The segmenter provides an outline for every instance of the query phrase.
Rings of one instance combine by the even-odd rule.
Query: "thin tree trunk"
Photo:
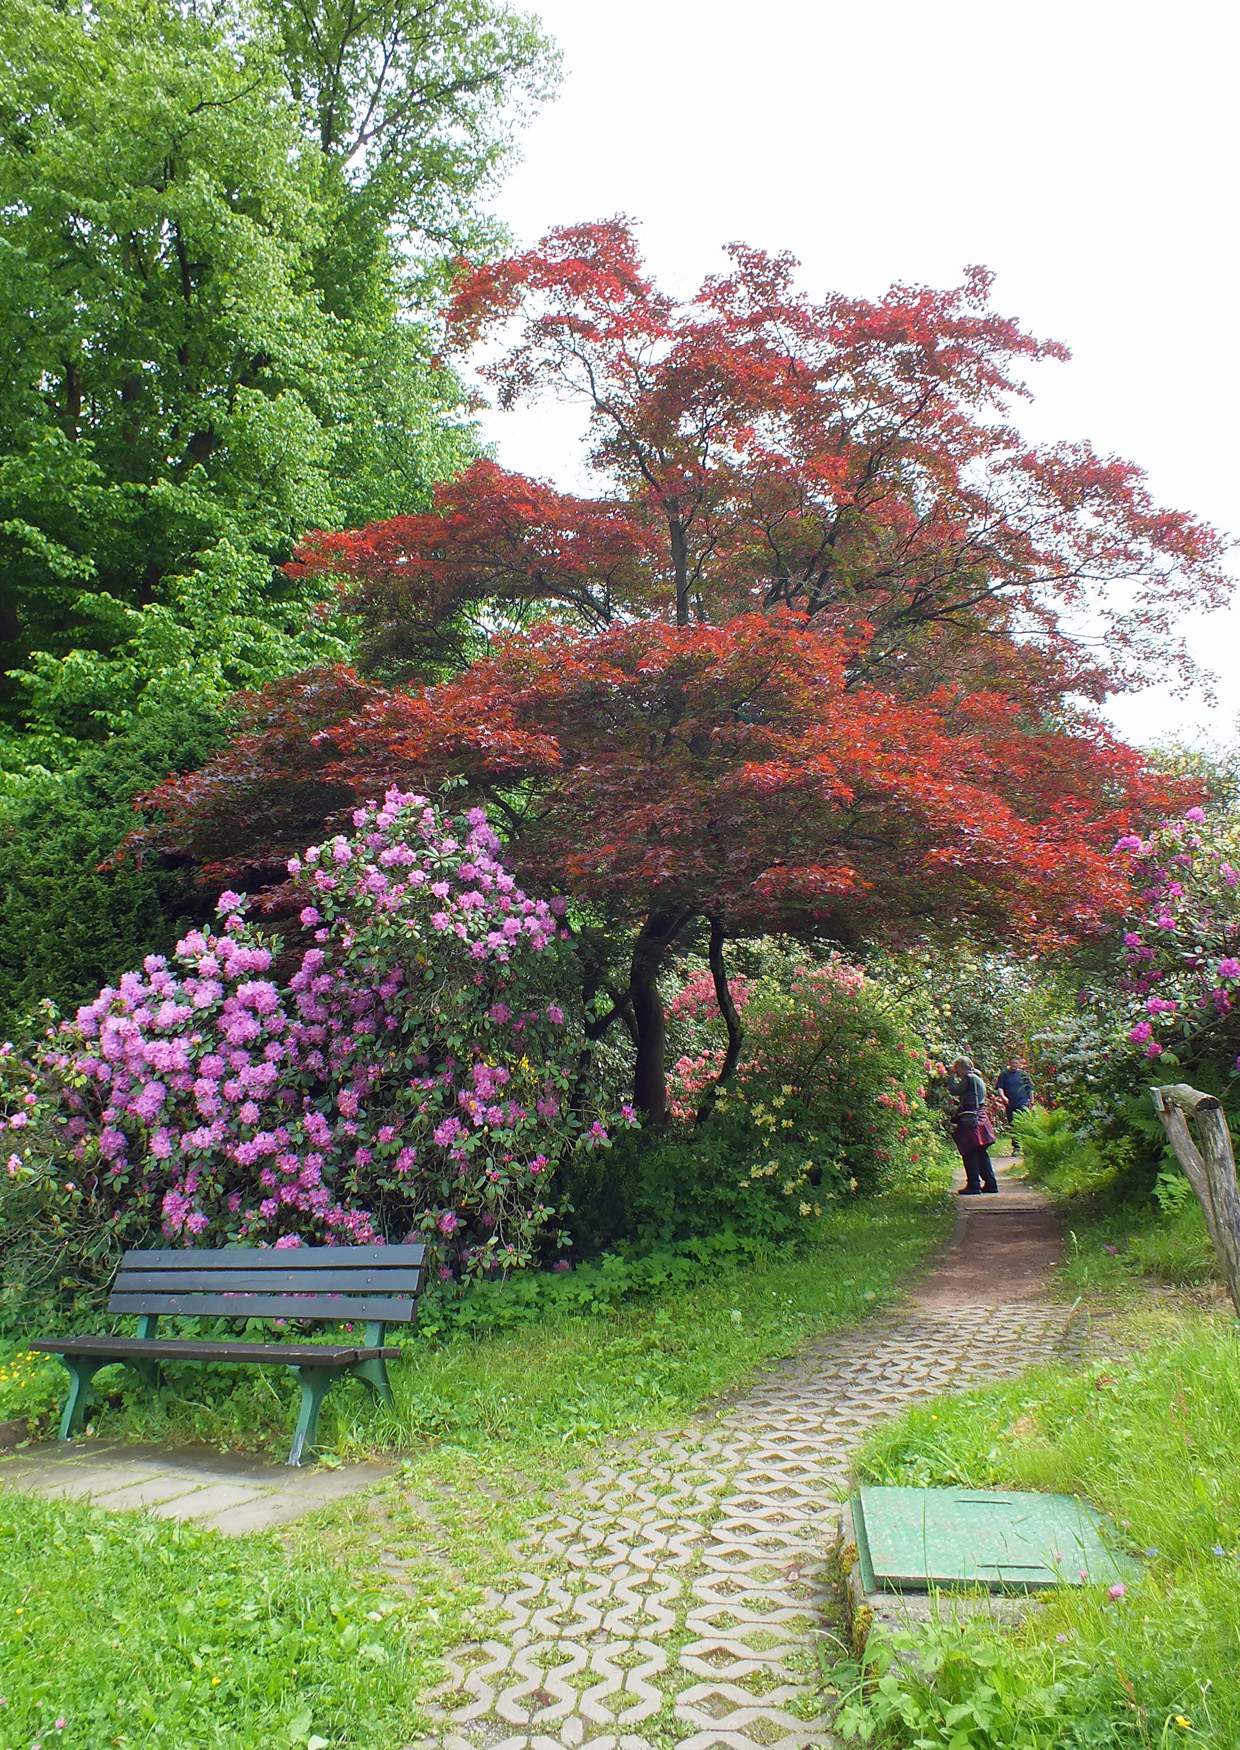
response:
[[[724,956],[725,939],[722,921],[716,914],[710,917],[709,960],[717,1003],[727,1030],[728,1041],[722,1066],[714,1082],[706,1092],[698,1111],[697,1121],[700,1125],[708,1118],[718,1096],[720,1088],[732,1078],[740,1058],[744,1037],[743,1027],[730,990]]]
[[[683,525],[677,516],[669,519],[670,546],[674,571],[676,602],[676,625],[684,628],[690,624],[690,612],[688,570],[688,545]]]
[[[689,912],[663,913],[654,911],[647,916],[634,947],[630,969],[629,998],[636,1031],[634,1074],[634,1104],[655,1129],[667,1125],[666,1053],[666,1025],[658,978],[666,953],[693,914]]]

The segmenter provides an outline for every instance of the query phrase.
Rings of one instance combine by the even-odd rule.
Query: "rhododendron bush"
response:
[[[1147,836],[1127,835],[1116,846],[1116,858],[1129,868],[1139,888],[1142,906],[1123,932],[1124,987],[1130,1007],[1126,1041],[1150,1061],[1151,1079],[1163,1079],[1156,1062],[1167,1055],[1174,1062],[1209,1064],[1232,1075],[1240,1069],[1240,838],[1234,818],[1220,814],[1209,816],[1200,807],[1189,809],[1182,818],[1165,822]]]
[[[443,1275],[525,1265],[556,1229],[549,1184],[566,1149],[607,1144],[608,1130],[598,1115],[570,1113],[567,1097],[581,1042],[557,991],[564,983],[563,902],[529,898],[499,860],[499,842],[480,808],[453,822],[422,797],[393,791],[353,814],[354,833],[311,848],[289,865],[308,947],[293,955],[251,920],[243,894],[221,894],[216,927],[187,934],[170,961],[153,955],[23,1055],[7,1047],[3,1063],[3,1203],[12,1245],[18,1220],[47,1237],[103,1229],[113,1248],[162,1234],[173,1243],[290,1245],[423,1238],[433,1242]]]
[[[630,1190],[634,1226],[676,1223],[681,1230],[707,1231],[732,1221],[748,1232],[783,1234],[820,1216],[830,1201],[875,1189],[909,1172],[926,1171],[944,1146],[942,1128],[926,1104],[927,1079],[933,1069],[922,1042],[888,993],[858,967],[837,956],[815,965],[758,946],[758,975],[734,977],[728,984],[744,1035],[735,1075],[715,1088],[727,1041],[710,975],[693,970],[667,1004],[674,1038],[680,1049],[669,1077],[673,1116],[683,1139],[662,1173],[657,1159],[645,1158]]]

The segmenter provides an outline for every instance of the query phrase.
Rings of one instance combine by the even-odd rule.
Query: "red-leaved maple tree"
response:
[[[570,496],[482,461],[440,491],[434,512],[301,542],[293,566],[328,579],[362,624],[365,678],[346,669],[293,678],[250,701],[243,735],[212,764],[153,793],[145,846],[199,862],[207,879],[278,880],[280,864],[333,813],[397,783],[460,782],[499,810],[520,875],[587,900],[628,940],[626,977],[599,1006],[598,1028],[619,1018],[634,1038],[636,1100],[657,1121],[666,1110],[659,973],[671,945],[706,922],[722,1013],[738,1045],[723,956],[727,938],[770,929],[849,942],[971,929],[1047,946],[1080,938],[1124,900],[1106,853],[1120,831],[1167,800],[1167,790],[1090,715],[1085,701],[1182,662],[1171,624],[1183,606],[1223,599],[1220,537],[1192,518],[1155,507],[1138,470],[1078,446],[1033,450],[1005,421],[1025,361],[1059,353],[990,310],[984,272],[948,293],[899,286],[879,302],[800,295],[789,259],[735,249],[731,269],[680,306],[652,286],[622,223],[558,230],[532,252],[461,274],[450,316],[458,343],[506,331],[510,343],[489,369],[506,404],[540,391],[581,394],[590,408],[598,496]],[[527,623],[447,681],[426,682],[515,608]]]

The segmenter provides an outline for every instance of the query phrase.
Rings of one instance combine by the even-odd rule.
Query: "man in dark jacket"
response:
[[[1009,1123],[1020,1113],[1030,1109],[1033,1101],[1033,1086],[1032,1081],[1020,1058],[1014,1056],[1008,1060],[1007,1065],[997,1079],[996,1088],[1004,1102]],[[1013,1131],[1012,1154],[1020,1154],[1019,1142]]]

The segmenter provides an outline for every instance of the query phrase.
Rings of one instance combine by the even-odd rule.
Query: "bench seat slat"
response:
[[[409,1296],[290,1294],[189,1292],[112,1293],[108,1309],[115,1313],[199,1317],[318,1319],[335,1321],[378,1320],[386,1322],[411,1322],[416,1302]]]
[[[354,1270],[331,1268],[325,1265],[311,1270],[275,1270],[255,1271],[240,1267],[229,1270],[174,1269],[170,1270],[131,1269],[127,1260],[120,1268],[114,1283],[113,1293],[181,1293],[191,1291],[229,1292],[245,1291],[269,1294],[285,1291],[301,1293],[388,1293],[402,1297],[417,1295],[422,1271],[418,1267],[402,1266],[389,1270],[370,1269]]]
[[[395,1347],[378,1347],[266,1343],[238,1343],[167,1339],[147,1339],[103,1336],[36,1339],[29,1343],[29,1349],[60,1355],[115,1356],[119,1361],[132,1356],[154,1360],[212,1360],[285,1365],[300,1365],[342,1368],[367,1359],[395,1359],[401,1354]]]
[[[426,1248],[421,1242],[407,1245],[309,1246],[287,1248],[234,1246],[217,1248],[184,1247],[168,1249],[138,1249],[124,1253],[121,1268],[126,1269],[221,1269],[362,1268],[419,1267],[424,1261]]]

